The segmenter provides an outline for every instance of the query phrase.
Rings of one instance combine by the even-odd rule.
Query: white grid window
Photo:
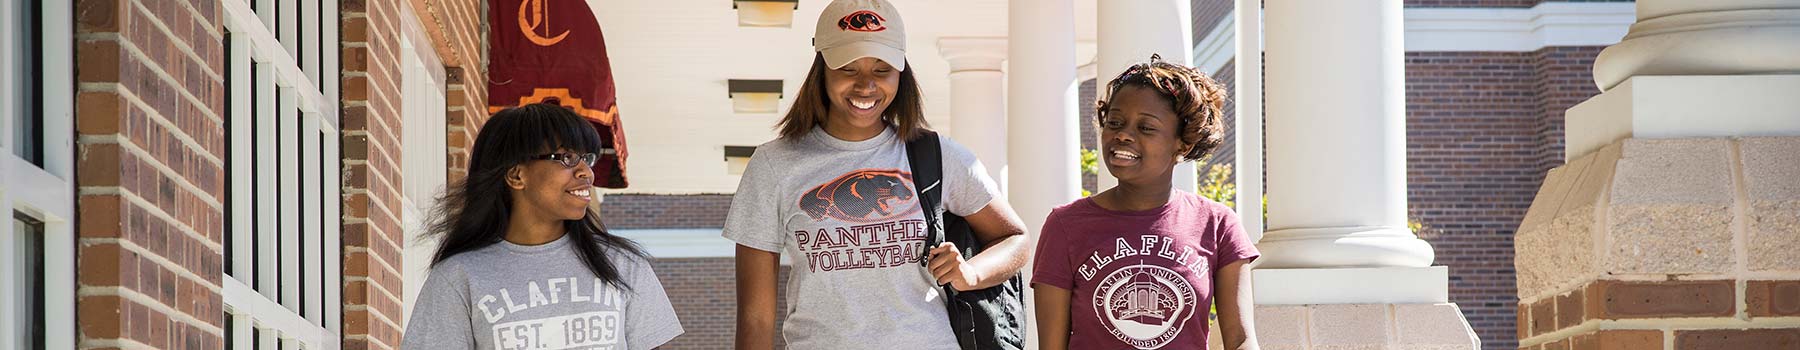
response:
[[[227,243],[223,295],[228,319],[226,339],[230,349],[337,349],[341,342],[342,303],[339,129],[337,98],[338,14],[335,1],[224,0],[227,107]]]
[[[75,242],[70,220],[74,217],[73,150],[72,19],[69,4],[60,1],[40,0],[18,0],[0,3],[0,214],[10,214],[14,222],[0,226],[0,270],[0,349],[74,349],[74,253]]]
[[[400,16],[401,85],[403,125],[402,146],[402,172],[405,176],[402,205],[403,232],[401,273],[404,283],[400,321],[404,327],[429,271],[430,262],[438,246],[438,239],[425,239],[420,235],[425,232],[426,218],[436,205],[436,196],[444,190],[447,179],[447,119],[445,71],[423,26],[412,16]],[[411,7],[403,2],[402,7]]]

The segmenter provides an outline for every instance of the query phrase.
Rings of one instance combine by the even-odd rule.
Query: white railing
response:
[[[340,197],[339,121],[336,88],[328,83],[338,79],[336,5],[321,7],[319,0],[284,1],[256,0],[261,11],[253,10],[248,0],[222,0],[227,39],[227,91],[230,109],[226,112],[229,139],[227,229],[231,242],[226,251],[232,268],[225,272],[222,294],[230,320],[229,347],[233,349],[338,349],[341,342],[342,297]]]

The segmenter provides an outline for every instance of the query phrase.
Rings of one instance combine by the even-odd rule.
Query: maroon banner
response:
[[[616,104],[616,92],[603,37],[595,16],[584,0],[489,0],[490,12],[489,110],[490,114],[514,106],[551,101],[572,109],[593,123],[608,150],[603,153],[593,169],[596,187],[625,188],[628,184],[625,175],[626,144]]]

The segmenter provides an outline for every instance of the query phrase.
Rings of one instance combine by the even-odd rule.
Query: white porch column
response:
[[[948,37],[938,39],[939,53],[950,63],[950,136],[974,152],[985,166],[989,176],[999,184],[1002,193],[1007,193],[1009,181],[1006,175],[1008,166],[1005,82],[1002,70],[1008,47],[1005,38]]]
[[[1269,230],[1259,244],[1263,251],[1262,268],[1377,267],[1426,267],[1433,261],[1433,249],[1407,229],[1402,10],[1400,1],[1380,0],[1334,1],[1274,1],[1266,2],[1266,49],[1267,167]]]
[[[1152,54],[1158,54],[1166,62],[1184,65],[1192,65],[1191,3],[1186,0],[1134,0],[1130,1],[1099,1],[1097,11],[1097,90],[1098,100],[1106,98],[1106,84],[1132,64],[1148,62]],[[1198,187],[1194,162],[1183,162],[1176,166],[1172,180],[1178,190],[1194,192]],[[1102,191],[1117,185],[1117,179],[1101,164],[1099,169],[1097,189]],[[1078,108],[1093,108],[1093,106],[1078,106]],[[1091,119],[1078,122],[1091,123]]]
[[[1077,199],[1080,191],[1077,115],[1075,108],[1077,90],[1075,53],[1074,8],[1072,0],[1008,0],[1008,19],[1006,108],[1008,175],[1011,191],[1007,192],[1010,203],[1024,222],[1030,235],[1037,236],[1050,209]],[[1026,348],[1036,348],[1036,334],[1033,315],[1026,313]],[[1024,277],[1029,280],[1031,271],[1027,267]],[[1028,306],[1032,301],[1031,293],[1026,293]]]
[[[1008,66],[1006,110],[1008,170],[1010,186],[1017,191],[1009,191],[1010,201],[1031,232],[1037,233],[1051,208],[1075,200],[1079,193],[1076,111],[1075,50],[1072,0],[1009,0]]]
[[[1448,302],[1448,268],[1432,265],[1434,250],[1406,227],[1403,16],[1401,0],[1269,0],[1264,3],[1266,143],[1269,230],[1257,245],[1263,254],[1253,275],[1259,340],[1265,348],[1393,348],[1478,349],[1480,342],[1456,305]]]

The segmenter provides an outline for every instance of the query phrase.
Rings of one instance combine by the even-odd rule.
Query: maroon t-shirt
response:
[[[1054,209],[1047,219],[1038,243],[1032,282],[1071,290],[1071,334],[1068,346],[1073,349],[1206,349],[1210,306],[1213,300],[1214,278],[1218,268],[1239,260],[1252,261],[1260,255],[1240,226],[1235,212],[1230,208],[1188,192],[1174,191],[1169,202],[1160,208],[1132,212],[1110,211],[1097,205],[1088,197]]]

